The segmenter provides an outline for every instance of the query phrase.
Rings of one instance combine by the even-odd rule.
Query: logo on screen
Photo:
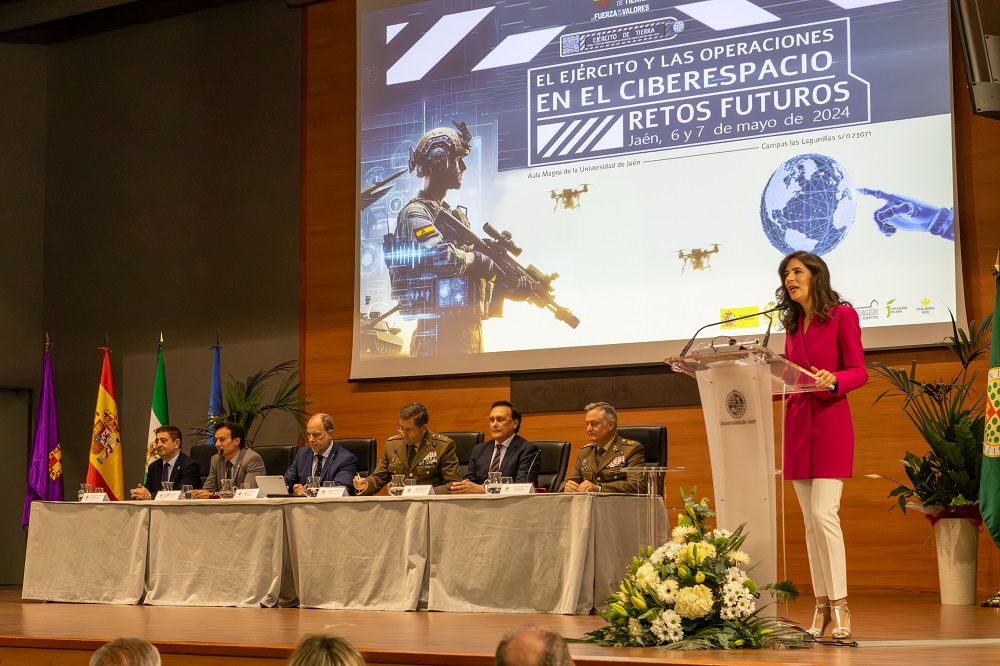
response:
[[[734,419],[742,418],[746,412],[747,404],[746,400],[742,393],[734,389],[726,396],[726,408],[730,416]]]
[[[860,319],[864,320],[879,319],[879,302],[873,298],[867,306],[856,307],[855,309]]]
[[[596,9],[601,10],[605,9],[609,4],[611,0],[593,0],[594,5]]]

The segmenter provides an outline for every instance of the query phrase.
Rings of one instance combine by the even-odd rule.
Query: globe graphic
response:
[[[801,250],[823,255],[833,250],[844,240],[854,222],[856,207],[853,180],[840,164],[828,156],[817,154],[802,154],[787,160],[775,170],[762,193],[760,209],[763,230],[772,245],[783,254]]]

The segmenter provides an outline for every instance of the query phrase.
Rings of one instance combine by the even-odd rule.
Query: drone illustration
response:
[[[566,188],[560,191],[554,190],[551,191],[551,198],[555,200],[554,213],[558,210],[560,201],[564,209],[568,210],[575,209],[580,207],[580,198],[582,194],[588,192],[588,184],[583,184],[582,189],[578,189]]]
[[[678,258],[683,260],[682,275],[690,263],[691,270],[697,270],[702,271],[707,269],[711,270],[710,259],[710,255],[719,252],[719,244],[714,244],[713,249],[704,249],[696,248],[688,251],[682,250],[678,250]]]

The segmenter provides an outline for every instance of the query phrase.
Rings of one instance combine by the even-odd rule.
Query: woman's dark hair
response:
[[[796,251],[784,257],[778,269],[778,273],[781,285],[775,292],[776,304],[784,307],[780,319],[785,330],[790,333],[796,331],[800,316],[805,312],[801,305],[792,300],[785,285],[785,275],[789,262],[796,258],[810,271],[811,277],[810,294],[813,312],[822,321],[828,318],[828,312],[837,305],[851,305],[832,289],[829,270],[822,258],[815,254],[803,251]]]

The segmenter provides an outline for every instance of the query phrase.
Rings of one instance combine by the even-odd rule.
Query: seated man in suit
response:
[[[515,483],[536,483],[540,469],[539,448],[519,435],[521,420],[521,414],[513,404],[507,401],[500,400],[493,403],[489,416],[490,429],[492,440],[482,442],[474,447],[464,479],[451,486],[451,492],[459,494],[481,494],[485,492],[483,484],[490,472],[500,472],[501,476],[511,477]]]
[[[191,485],[195,488],[201,488],[201,478],[198,463],[181,451],[182,437],[180,429],[171,425],[163,425],[155,429],[155,439],[154,450],[159,457],[150,463],[144,484],[130,490],[131,499],[145,500],[154,498],[164,481],[172,482],[178,491],[182,485]]]
[[[420,403],[414,403],[401,408],[399,416],[398,435],[389,438],[374,472],[366,478],[354,476],[353,485],[360,495],[373,495],[391,480],[393,474],[402,474],[407,479],[414,479],[417,485],[432,485],[436,494],[448,494],[452,483],[459,481],[458,470],[459,465],[454,440],[428,430],[429,415],[426,407]]]
[[[210,471],[202,489],[193,491],[192,495],[193,499],[204,499],[221,489],[223,479],[233,479],[235,488],[239,488],[245,483],[255,488],[255,478],[266,473],[263,461],[259,454],[245,447],[245,433],[240,425],[230,422],[226,422],[217,426],[215,431],[216,447],[219,453],[213,456],[210,462]]]
[[[606,402],[596,402],[586,406],[586,426],[589,443],[581,448],[573,470],[562,485],[560,491],[577,492],[638,493],[642,477],[636,474],[627,475],[624,468],[644,466],[645,460],[641,443],[623,438],[617,434],[617,416],[615,408]]]
[[[291,465],[284,475],[285,484],[290,487],[294,495],[305,496],[305,485],[311,475],[321,477],[321,482],[332,481],[337,486],[345,486],[348,494],[354,496],[353,478],[357,472],[358,462],[356,456],[331,440],[335,423],[330,415],[323,413],[312,415],[307,424],[306,430],[308,441],[308,447],[300,447]]]

